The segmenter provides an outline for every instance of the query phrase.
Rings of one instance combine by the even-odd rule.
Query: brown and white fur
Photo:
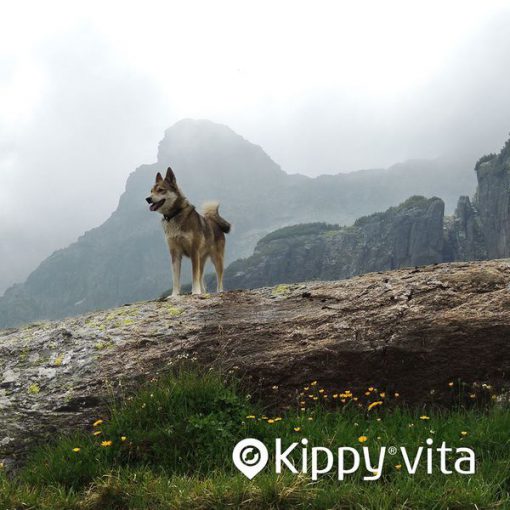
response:
[[[164,216],[162,222],[172,261],[173,285],[172,296],[178,296],[180,292],[180,278],[182,255],[191,258],[192,266],[192,294],[200,294],[206,292],[204,281],[204,265],[210,257],[217,273],[217,291],[221,292],[223,288],[223,281],[225,234],[230,232],[231,225],[218,214],[219,203],[215,202],[204,204],[202,216],[196,211],[179,189],[174,172],[169,166],[164,180],[159,171],[156,176],[156,180],[150,195],[146,200],[151,205],[149,210],[158,212]]]

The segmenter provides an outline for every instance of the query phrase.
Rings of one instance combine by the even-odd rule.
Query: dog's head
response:
[[[163,215],[170,211],[180,197],[180,192],[177,186],[175,175],[169,166],[164,180],[160,172],[157,173],[155,183],[151,190],[151,195],[145,199],[150,205],[150,210],[159,212]]]

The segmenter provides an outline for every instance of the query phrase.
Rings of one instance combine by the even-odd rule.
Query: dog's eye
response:
[[[158,188],[157,191],[159,193],[164,193],[165,190],[161,188]]]

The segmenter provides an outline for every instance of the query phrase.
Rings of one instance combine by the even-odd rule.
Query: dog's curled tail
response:
[[[207,202],[203,204],[202,208],[204,217],[213,221],[218,225],[222,232],[228,234],[231,229],[231,224],[219,215],[218,208],[219,210],[219,202]]]

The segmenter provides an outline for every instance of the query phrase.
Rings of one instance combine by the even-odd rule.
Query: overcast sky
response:
[[[11,283],[22,280],[39,261],[58,247],[63,247],[87,229],[100,224],[115,207],[128,174],[139,164],[153,162],[164,130],[182,117],[207,118],[228,125],[246,138],[262,146],[285,171],[314,175],[389,165],[407,159],[458,155],[466,159],[500,149],[510,130],[510,2],[500,1],[321,1],[216,1],[72,2],[4,2],[0,19],[0,293]]]

